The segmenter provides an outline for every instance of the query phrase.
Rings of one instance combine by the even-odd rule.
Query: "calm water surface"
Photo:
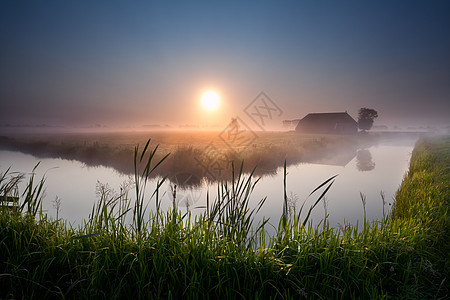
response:
[[[311,216],[312,221],[316,224],[322,220],[326,211],[332,226],[342,225],[346,222],[353,224],[363,219],[363,208],[360,193],[366,196],[366,210],[368,219],[381,219],[383,215],[383,205],[380,192],[384,192],[386,203],[384,208],[387,213],[392,206],[394,196],[407,170],[414,142],[401,145],[382,145],[358,150],[343,157],[329,158],[316,163],[302,164],[288,167],[287,184],[287,191],[292,207],[296,205],[297,209],[306,201],[303,216],[305,217],[307,211],[321,193],[307,198],[311,191],[331,176],[338,175],[326,198],[326,206],[323,201],[316,206]],[[15,171],[29,174],[40,160],[40,164],[36,171],[37,180],[45,175],[46,181],[43,208],[50,217],[56,217],[55,198],[61,198],[59,216],[74,225],[80,224],[83,219],[87,219],[94,203],[98,200],[97,189],[99,183],[106,184],[117,192],[134,178],[106,167],[86,167],[83,163],[59,159],[38,159],[32,156],[16,152],[0,151],[0,172],[4,172],[9,167]],[[262,198],[267,196],[267,201],[259,213],[259,218],[270,218],[271,224],[277,226],[283,207],[283,168],[279,168],[276,176],[264,176],[257,185],[251,198],[253,206]],[[205,206],[207,191],[212,199],[216,195],[217,185],[204,183],[201,187],[193,189],[177,190],[177,200],[182,211],[190,210],[194,215],[205,211],[197,206]],[[173,183],[166,182],[161,189],[162,209],[171,208]],[[148,196],[154,189],[157,181],[153,180],[148,184]],[[149,201],[149,209],[155,208],[154,199]],[[134,190],[131,186],[129,194],[134,199]],[[23,192],[26,180],[18,187]]]

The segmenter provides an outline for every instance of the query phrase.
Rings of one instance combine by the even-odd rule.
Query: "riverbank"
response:
[[[416,145],[411,161],[411,167],[399,190],[394,212],[375,222],[333,229],[328,226],[327,220],[315,228],[301,225],[306,221],[294,217],[281,224],[277,235],[269,240],[265,240],[263,223],[258,232],[252,232],[252,208],[247,207],[253,184],[247,177],[235,178],[235,185],[223,186],[217,197],[211,197],[206,214],[194,220],[174,210],[152,214],[144,219],[143,202],[129,203],[125,194],[110,198],[106,193],[93,209],[89,219],[80,228],[70,228],[61,221],[50,220],[39,214],[39,184],[31,182],[22,208],[15,212],[3,209],[0,215],[0,274],[0,296],[6,298],[36,298],[40,297],[65,298],[210,298],[350,298],[377,299],[385,297],[421,299],[448,297],[449,210],[449,169],[450,139],[424,139]],[[0,195],[9,187],[8,176],[0,177]],[[133,219],[133,227],[126,226],[124,219],[127,214]],[[137,199],[142,199],[137,190]]]
[[[358,149],[363,149],[386,141],[393,142],[417,140],[418,135],[406,135],[402,133],[377,133],[353,135],[317,135],[299,134],[295,132],[261,132],[243,131],[238,134],[231,132],[171,131],[173,132],[106,132],[13,134],[0,136],[0,150],[17,151],[40,158],[59,158],[79,161],[89,166],[100,166],[111,167],[123,174],[133,174],[134,170],[133,160],[134,148],[138,144],[143,145],[151,135],[151,146],[160,146],[155,154],[160,160],[165,154],[170,153],[162,166],[155,170],[154,175],[165,176],[180,184],[197,185],[204,179],[214,182],[223,179],[231,179],[231,162],[238,165],[245,160],[244,173],[250,173],[255,165],[258,165],[255,175],[273,175],[281,167],[286,159],[288,166],[303,163],[327,162],[334,161],[343,166],[356,155]]]

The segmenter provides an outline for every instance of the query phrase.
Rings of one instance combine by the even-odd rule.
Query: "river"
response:
[[[315,187],[334,175],[338,175],[323,201],[318,204],[312,212],[310,219],[315,224],[321,221],[327,212],[329,223],[334,227],[342,226],[346,223],[355,224],[362,221],[364,214],[361,193],[366,198],[365,208],[368,220],[382,219],[383,215],[383,205],[385,214],[389,212],[394,201],[395,194],[408,168],[411,153],[414,145],[414,141],[397,145],[393,143],[375,146],[365,149],[358,149],[353,153],[328,158],[317,162],[290,166],[287,170],[287,193],[291,210],[295,206],[297,211],[305,201],[301,219],[305,218],[306,212],[319,196],[320,192],[308,197]],[[39,179],[45,176],[45,192],[43,200],[43,209],[50,217],[55,218],[59,201],[58,216],[75,226],[88,218],[94,204],[98,199],[97,191],[100,185],[119,192],[121,188],[129,187],[129,196],[134,200],[133,177],[119,173],[112,168],[104,167],[88,167],[80,162],[61,159],[38,159],[30,155],[11,151],[0,151],[0,173],[11,167],[11,172],[22,172],[29,176],[35,165],[40,162],[34,177]],[[283,209],[283,168],[279,168],[276,174],[263,176],[256,186],[251,198],[251,205],[255,206],[262,197],[268,198],[258,214],[257,221],[263,217],[270,218],[270,223],[276,227]],[[177,190],[177,202],[182,212],[190,210],[192,214],[198,214],[204,211],[203,207],[206,203],[206,195],[209,191],[210,198],[214,199],[217,189],[217,184],[203,182],[200,187]],[[162,210],[172,206],[172,191],[174,184],[166,180],[160,190]],[[156,178],[148,182],[147,196],[151,194],[156,185]],[[149,202],[148,209],[155,209],[154,199]],[[27,182],[26,178],[19,186],[21,193]],[[382,202],[381,191],[384,195],[385,203]]]

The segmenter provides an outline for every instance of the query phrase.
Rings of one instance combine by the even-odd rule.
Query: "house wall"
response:
[[[350,123],[338,123],[314,122],[316,123],[302,122],[300,121],[296,129],[297,132],[308,134],[357,134],[357,125]]]

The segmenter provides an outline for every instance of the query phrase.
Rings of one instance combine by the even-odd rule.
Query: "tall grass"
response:
[[[176,206],[176,186],[173,190],[173,207],[168,211],[159,210],[159,185],[151,195],[145,195],[146,181],[162,160],[154,160],[157,147],[149,151],[149,141],[141,152],[135,148],[135,197],[133,201],[125,190],[118,194],[109,193],[104,189],[90,216],[81,227],[74,228],[58,220],[53,220],[39,213],[44,178],[36,184],[30,180],[23,194],[21,206],[16,210],[0,209],[0,298],[13,298],[188,298],[299,299],[303,298],[350,299],[410,298],[415,299],[448,297],[448,157],[450,143],[448,139],[439,141],[424,141],[418,144],[413,154],[410,170],[398,192],[394,213],[386,215],[382,220],[364,221],[363,227],[346,225],[341,228],[331,228],[326,218],[321,225],[312,226],[307,217],[301,221],[297,211],[289,218],[287,210],[287,194],[280,195],[284,207],[277,233],[272,238],[263,234],[268,221],[253,225],[254,218],[266,199],[260,200],[254,208],[250,206],[251,194],[258,180],[253,178],[254,172],[244,176],[242,164],[237,171],[233,167],[232,180],[218,185],[217,195],[211,200],[208,194],[205,213],[195,217],[181,213]],[[0,175],[0,195],[4,194],[20,177],[7,171]],[[327,180],[310,194],[320,193],[309,212],[322,200],[333,182],[334,177]],[[151,201],[155,201],[155,210],[147,209]],[[285,170],[284,188],[287,183]],[[422,155],[426,149],[430,155]]]
[[[140,237],[145,226],[144,221],[147,203],[145,203],[145,189],[148,181],[154,170],[170,155],[167,154],[152,166],[158,146],[155,147],[149,154],[144,165],[144,168],[141,174],[139,171],[142,164],[151,140],[149,139],[146,144],[140,156],[139,155],[139,148],[137,145],[134,152],[135,185],[136,193],[136,199],[133,214],[133,222],[136,235]],[[156,212],[159,216],[158,193],[159,189],[162,184],[165,180],[164,178],[158,181],[157,186],[155,190],[156,198]]]
[[[253,209],[249,208],[250,197],[253,190],[259,179],[252,181],[254,169],[246,179],[243,174],[243,162],[236,178],[234,163],[232,166],[232,179],[230,183],[224,182],[218,186],[218,191],[216,201],[210,206],[208,195],[207,208],[207,222],[213,224],[212,231],[219,233],[219,238],[224,239],[237,247],[237,251],[247,250],[252,247],[257,247],[258,238],[263,231],[268,220],[264,220],[255,229],[253,225],[254,217],[258,212],[264,203],[266,198],[261,199]]]

